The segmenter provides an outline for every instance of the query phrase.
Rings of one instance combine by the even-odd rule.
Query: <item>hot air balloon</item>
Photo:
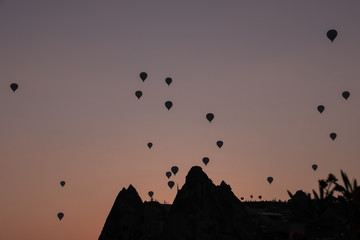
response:
[[[206,116],[207,120],[211,123],[211,122],[214,118],[214,114],[212,113],[207,113]]]
[[[316,171],[318,167],[318,165],[317,164],[313,164],[312,167],[313,170]]]
[[[242,200],[244,200],[244,197],[239,198]]]
[[[172,168],[171,166],[171,170],[174,175],[176,175],[176,174],[178,171],[179,170],[177,166],[173,166]]]
[[[333,42],[335,38],[336,38],[338,33],[337,32],[336,30],[332,29],[327,32],[327,37]]]
[[[268,177],[267,180],[270,184],[273,182],[273,177]]]
[[[165,106],[169,111],[173,105],[174,104],[170,101],[166,101],[165,104]]]
[[[150,197],[151,199],[154,193],[152,192],[154,191],[149,191],[148,194]]]
[[[220,140],[216,142],[217,145],[220,149],[223,145],[223,141]]]
[[[170,178],[172,174],[169,170],[168,172],[166,172],[167,179],[168,178]]]
[[[61,221],[64,216],[65,215],[61,212],[60,211],[57,215],[60,221]]]
[[[336,133],[330,133],[330,138],[334,141],[336,139],[337,135]]]
[[[321,114],[325,109],[325,107],[323,105],[319,105],[317,108],[317,109]]]
[[[209,158],[208,157],[204,157],[202,160],[205,165],[206,166],[209,162]]]
[[[60,184],[63,188],[65,184],[65,181],[61,181]]]
[[[14,83],[10,84],[10,87],[13,91],[14,93],[18,88],[18,84]]]
[[[261,201],[262,197],[260,194],[258,197]]]
[[[149,149],[151,149],[153,145],[150,141],[147,145]]]
[[[168,86],[172,83],[172,78],[168,77],[165,79],[165,83],[166,82]]]
[[[144,80],[145,82],[145,80],[147,77],[148,76],[146,72],[141,72],[140,75],[139,75],[143,82]]]
[[[342,94],[343,98],[346,100],[349,98],[350,94],[348,91],[344,91]]]
[[[253,195],[250,195],[250,198],[253,199]]]
[[[136,97],[139,99],[140,99],[143,94],[142,91],[139,90],[135,92]]]
[[[174,181],[170,181],[169,180],[168,185],[170,188],[171,189],[172,189],[174,185]]]

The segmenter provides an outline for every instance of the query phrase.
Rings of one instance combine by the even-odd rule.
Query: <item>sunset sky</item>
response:
[[[265,200],[288,199],[287,190],[294,192],[299,189],[309,192],[318,188],[317,181],[333,172],[340,180],[340,169],[344,170],[350,178],[360,179],[360,4],[359,0],[347,1],[322,0],[292,1],[284,0],[262,1],[195,1],[43,0],[0,0],[0,239],[8,240],[83,240],[98,239],[107,216],[119,191],[130,184],[136,188],[143,201],[149,201],[148,191],[153,191],[156,201],[171,203],[176,195],[176,186],[170,191],[165,174],[174,165],[179,167],[178,175],[169,178],[181,187],[190,168],[198,164],[217,186],[224,179],[238,198],[262,195]],[[339,35],[332,43],[325,34],[330,29],[336,29]],[[214,120],[210,124],[204,117],[209,111],[215,114]],[[168,100],[174,103],[169,112],[163,104]],[[15,93],[9,88],[12,82],[20,85]],[[347,90],[351,94],[348,100],[342,98],[341,93]],[[148,78],[143,82],[139,76],[140,72],[147,72]],[[326,107],[321,115],[316,108],[320,103]],[[202,162],[202,157],[209,157],[210,161],[206,168]],[[136,90],[142,90],[143,94],[139,101],[135,95]],[[333,142],[328,135],[335,131],[338,136]],[[169,87],[165,82],[167,76],[174,80]],[[220,150],[216,145],[219,139],[225,143]],[[271,185],[266,180],[270,175],[275,179]],[[65,215],[61,222],[57,216],[58,211]],[[315,163],[319,166],[316,172],[310,167]],[[66,181],[66,186],[60,187],[60,180]],[[148,142],[154,143],[150,150],[147,146]]]

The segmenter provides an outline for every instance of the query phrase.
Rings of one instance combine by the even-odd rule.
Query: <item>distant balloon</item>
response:
[[[330,138],[334,141],[336,139],[337,135],[336,133],[330,133]]]
[[[250,198],[253,199],[253,195],[250,195]]]
[[[150,197],[151,199],[154,193],[152,192],[154,191],[149,191],[148,194]]]
[[[258,197],[261,201],[262,197],[260,194]]]
[[[174,181],[170,181],[169,180],[168,185],[170,188],[171,189],[172,189],[174,185]]]
[[[344,91],[342,94],[343,98],[346,100],[349,98],[350,94],[348,91]]]
[[[147,77],[148,76],[146,72],[141,72],[140,75],[140,79],[141,77],[142,81],[146,81],[145,80]]]
[[[318,167],[318,165],[317,164],[313,164],[312,167],[313,170],[316,171]]]
[[[338,33],[337,32],[336,30],[332,29],[327,32],[327,37],[333,42],[335,38],[336,38]]]
[[[139,99],[140,99],[143,94],[142,91],[139,90],[135,92],[136,97]]]
[[[209,158],[208,157],[204,157],[202,160],[205,165],[206,166],[209,162]]]
[[[244,197],[239,198],[242,200],[244,200]]]
[[[321,114],[325,109],[325,107],[323,105],[319,105],[317,108],[317,109]]]
[[[221,148],[223,145],[223,141],[219,141],[221,140],[217,141],[217,143],[216,143],[219,148]]]
[[[171,170],[174,175],[176,175],[176,174],[178,171],[179,170],[177,166],[173,166],[172,168],[171,166]]]
[[[166,85],[170,85],[172,82],[172,78],[168,77],[165,79],[165,82],[168,84]]]
[[[173,105],[174,104],[170,101],[167,101],[166,100],[165,105],[168,110],[170,110]]]
[[[65,215],[61,212],[60,211],[57,215],[60,221],[61,221],[64,216]]]
[[[273,177],[268,177],[267,180],[270,184],[273,182]]]
[[[63,188],[65,184],[65,181],[61,181],[60,184]]]
[[[211,123],[211,122],[214,118],[214,114],[212,113],[207,113],[206,116],[207,120]]]
[[[15,92],[18,88],[18,84],[14,83],[12,83],[11,85],[10,83],[10,88]]]
[[[149,149],[151,149],[153,145],[150,141],[147,145]]]
[[[167,179],[168,178],[170,178],[172,174],[169,170],[168,172],[166,172]]]

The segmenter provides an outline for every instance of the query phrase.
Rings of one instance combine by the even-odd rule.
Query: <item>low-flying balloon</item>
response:
[[[214,114],[212,113],[208,113],[206,114],[206,118],[211,124],[211,122],[214,118]]]
[[[208,157],[204,157],[202,160],[205,165],[206,166],[209,162],[209,158]]]
[[[260,194],[258,197],[261,201],[262,197]]]
[[[325,109],[326,108],[322,105],[318,105],[317,109],[321,114]]]
[[[61,212],[60,211],[57,215],[60,221],[61,221],[64,216],[65,215]]]
[[[253,199],[253,195],[250,195],[250,198]]]
[[[148,76],[146,72],[141,72],[140,75],[139,75],[143,82],[144,80],[145,82],[145,80],[147,77]]]
[[[165,106],[169,111],[173,105],[174,104],[170,101],[166,101],[165,104]]]
[[[336,133],[330,133],[330,138],[334,141],[336,139],[337,135]]]
[[[217,145],[220,149],[223,145],[223,141],[220,140],[216,142]]]
[[[172,78],[168,77],[165,79],[165,83],[166,82],[168,86],[172,83]]]
[[[178,171],[179,170],[177,166],[173,166],[172,168],[171,166],[171,170],[174,175],[176,175],[176,174]]]
[[[136,97],[139,99],[140,99],[143,94],[142,91],[139,90],[135,92]]]
[[[267,180],[270,184],[273,182],[273,177],[268,177]]]
[[[149,149],[151,149],[153,145],[150,141],[147,145]]]
[[[169,180],[168,185],[170,188],[171,189],[172,189],[174,185],[174,181],[170,181]]]
[[[171,177],[172,173],[169,171],[165,173],[167,174],[166,175],[168,179]]]
[[[349,98],[350,94],[348,91],[344,91],[342,94],[343,98],[346,100]]]
[[[332,29],[327,32],[327,36],[331,41],[332,42],[333,42],[335,38],[336,38],[338,33],[337,32],[335,29]]]
[[[10,84],[10,87],[13,91],[14,93],[18,88],[18,84],[14,83]]]
[[[317,164],[313,164],[312,167],[313,170],[316,171],[318,167],[318,165]]]
[[[60,184],[63,188],[65,184],[65,181],[61,181]]]
[[[152,192],[154,191],[149,191],[148,194],[150,197],[151,199],[154,193]]]

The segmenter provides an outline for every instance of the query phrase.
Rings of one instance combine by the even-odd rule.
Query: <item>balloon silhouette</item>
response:
[[[173,181],[169,181],[168,184],[168,185],[170,188],[171,190],[173,188],[174,184],[174,182]]]
[[[327,36],[331,41],[332,42],[333,42],[335,38],[336,38],[338,33],[337,32],[336,30],[332,29],[327,32]]]
[[[336,133],[330,133],[330,138],[334,141],[336,139],[337,135]]]
[[[270,184],[273,182],[273,177],[268,177],[267,180]]]
[[[173,166],[172,168],[171,166],[171,170],[174,175],[176,175],[176,174],[178,171],[179,170],[177,166]]]
[[[260,194],[258,197],[261,201],[262,197]]]
[[[223,145],[223,141],[220,141],[220,140],[216,142],[217,145],[220,149]]]
[[[350,94],[348,91],[344,91],[342,94],[343,98],[346,100],[349,98]]]
[[[318,165],[317,164],[313,164],[312,167],[313,170],[316,171],[318,167]]]
[[[143,94],[142,91],[139,90],[135,92],[136,97],[139,99],[140,99]]]
[[[151,199],[154,193],[152,192],[154,191],[149,191],[148,194],[150,197]]]
[[[171,177],[172,173],[169,171],[165,173],[167,174],[166,175],[168,179]]]
[[[65,181],[61,181],[60,184],[63,188],[65,184]]]
[[[14,93],[18,88],[18,84],[14,83],[10,84],[10,87],[13,91]]]
[[[202,160],[205,165],[206,166],[209,162],[209,158],[208,157],[204,157]]]
[[[207,120],[211,123],[211,122],[214,118],[214,114],[212,113],[207,113],[206,116]]]
[[[174,104],[170,101],[167,101],[166,100],[165,105],[168,110],[170,110],[173,105]]]
[[[250,195],[250,198],[253,199],[253,195]]]
[[[242,200],[244,200],[244,197],[239,198]]]
[[[323,105],[319,105],[317,108],[317,109],[321,114],[325,109],[325,107]]]
[[[172,78],[169,77],[165,79],[165,83],[166,82],[168,86],[172,83]]]
[[[153,145],[150,141],[147,145],[149,149],[151,149]]]
[[[60,221],[61,221],[64,216],[65,215],[61,212],[60,211],[57,215]]]
[[[148,76],[146,72],[141,72],[140,75],[139,75],[143,82],[144,80],[145,82],[145,80],[147,77]]]

